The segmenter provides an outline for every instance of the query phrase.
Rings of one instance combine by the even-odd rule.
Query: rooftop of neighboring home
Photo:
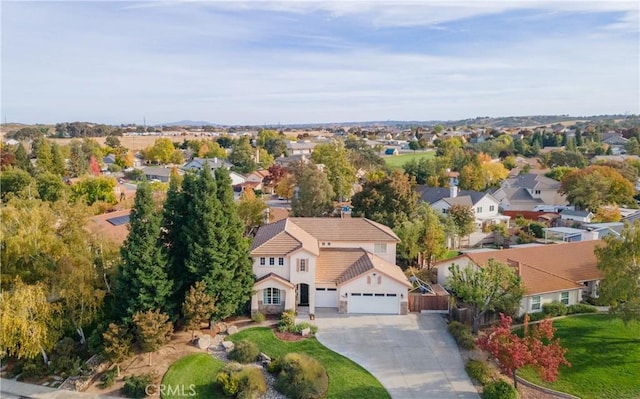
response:
[[[530,190],[551,190],[556,191],[560,188],[561,184],[559,181],[552,179],[540,174],[526,173],[513,178],[508,178],[503,182],[503,186],[524,188]]]
[[[291,141],[287,142],[287,149],[290,150],[311,150],[316,147],[316,143],[308,141],[298,142],[294,142]]]
[[[399,242],[400,240],[390,228],[367,219],[359,218],[288,218],[261,227],[258,231],[251,246],[252,255],[287,254],[302,248],[318,256],[319,247],[318,241],[367,242]]]
[[[589,215],[593,215],[591,212],[587,211],[565,209],[560,212],[561,216],[583,217],[588,217]]]
[[[600,162],[606,162],[610,161],[619,162],[623,162],[627,160],[640,160],[640,156],[634,155],[597,155],[592,158],[590,162],[593,164]]]
[[[179,174],[183,174],[184,172],[176,168],[170,167],[164,167],[146,166],[141,168],[144,174],[148,176],[155,176],[170,177],[174,170]]]
[[[126,210],[116,211],[94,216],[90,218],[86,228],[93,233],[102,239],[108,240],[120,245],[124,242],[129,232],[128,228],[129,224],[130,209]]]
[[[216,169],[223,167],[230,169],[233,165],[224,159],[215,157],[213,158],[194,158],[183,166],[183,169],[196,169],[201,170],[204,164],[208,164],[211,170]]]
[[[432,204],[441,200],[446,199],[452,205],[455,203],[466,205],[473,205],[482,199],[487,194],[485,193],[468,190],[457,190],[457,195],[458,196],[451,198],[451,188],[431,187],[423,185],[417,185],[416,189],[422,200],[427,203]]]
[[[528,294],[550,292],[573,287],[579,287],[579,283],[585,281],[598,280],[602,278],[602,274],[597,267],[598,262],[594,251],[597,246],[602,245],[601,241],[594,240],[580,242],[551,244],[540,246],[507,249],[483,252],[467,253],[446,261],[438,262],[441,267],[454,263],[460,259],[467,258],[480,267],[487,265],[490,259],[511,265],[515,267],[520,266],[520,272]]]

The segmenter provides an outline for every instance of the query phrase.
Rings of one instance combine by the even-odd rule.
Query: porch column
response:
[[[262,290],[260,289],[254,292],[251,297],[251,314],[253,315],[257,313],[259,311],[259,307],[258,294],[262,295]]]
[[[295,289],[293,288],[287,288],[286,290],[283,290],[285,293],[284,310],[294,310],[295,296]]]
[[[309,314],[315,314],[315,298],[316,294],[315,283],[313,284],[309,284],[308,292],[309,298]]]

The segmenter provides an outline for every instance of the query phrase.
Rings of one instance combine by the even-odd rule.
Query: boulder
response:
[[[196,344],[197,347],[201,349],[207,349],[210,345],[211,347],[211,339],[210,335],[206,334],[203,334],[198,337]]]
[[[219,346],[224,340],[225,336],[218,334],[216,334],[212,339],[211,346]]]
[[[230,335],[234,334],[238,332],[238,328],[237,327],[232,325],[233,326],[229,326],[226,331]]]
[[[228,326],[226,323],[222,322],[218,322],[216,323],[214,328],[218,330],[219,333],[223,333],[227,332],[228,328]]]
[[[303,337],[307,337],[310,336],[311,332],[311,329],[308,327],[301,330],[301,334]]]
[[[223,341],[222,344],[226,352],[230,352],[234,347],[234,343],[231,341]]]
[[[262,362],[271,362],[271,358],[267,355],[264,353],[260,353],[259,357],[259,361]]]

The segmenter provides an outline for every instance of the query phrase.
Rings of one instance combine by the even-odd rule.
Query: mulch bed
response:
[[[304,337],[297,333],[283,332],[278,331],[277,327],[274,327],[274,333],[279,340],[291,342],[300,341],[305,339],[308,337]]]

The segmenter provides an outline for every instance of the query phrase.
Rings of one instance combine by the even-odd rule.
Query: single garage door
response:
[[[348,313],[388,314],[399,314],[399,300],[397,294],[389,293],[351,293],[349,297]]]
[[[316,288],[316,292],[315,305],[317,307],[327,307],[338,308],[338,303],[337,288]]]

